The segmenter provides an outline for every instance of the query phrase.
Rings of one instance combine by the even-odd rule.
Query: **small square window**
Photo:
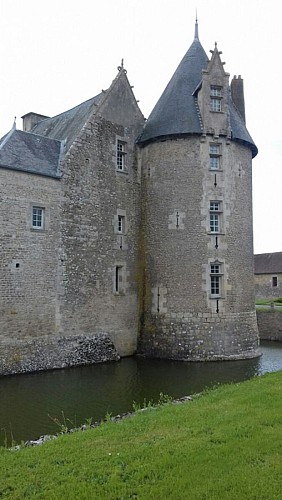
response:
[[[38,207],[33,207],[32,210],[32,228],[35,229],[43,229],[44,227],[44,208]]]
[[[125,157],[126,153],[125,148],[126,143],[119,140],[117,141],[116,158],[116,162],[117,170],[124,171],[125,167]]]

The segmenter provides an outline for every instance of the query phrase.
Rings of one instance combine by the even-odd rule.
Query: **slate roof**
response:
[[[0,140],[0,167],[48,176],[55,177],[60,177],[59,172],[59,164],[62,145],[60,141],[40,136],[14,129],[13,129]]]
[[[195,38],[191,46],[183,58],[159,100],[150,115],[139,138],[138,143],[142,143],[150,141],[159,137],[182,134],[201,134],[202,130],[199,117],[195,103],[195,98],[193,94],[197,86],[201,82],[202,76],[202,69],[207,67],[208,58],[199,40]]]
[[[249,133],[241,116],[237,110],[235,105],[232,100],[230,91],[229,97],[230,125],[231,129],[232,139],[238,142],[240,142],[250,147],[252,151],[252,159],[258,154],[258,149]]]
[[[274,253],[270,253],[258,254],[254,255],[255,270],[255,274],[273,274],[282,273],[282,252],[276,252]]]
[[[202,129],[196,99],[193,94],[196,94],[195,90],[200,87],[202,79],[202,70],[207,68],[208,58],[198,38],[196,29],[194,41],[186,53],[149,117],[137,142],[142,144],[166,137],[177,135],[194,134],[202,134]],[[258,150],[246,128],[245,124],[233,102],[230,94],[230,123],[232,135],[232,139],[245,144],[251,148],[253,157],[257,155]]]
[[[37,134],[54,139],[67,141],[65,143],[65,151],[67,151],[78,134],[83,127],[89,117],[95,109],[101,98],[103,93],[100,94],[67,111],[60,114],[54,117],[45,119],[41,121],[32,128],[32,133]]]

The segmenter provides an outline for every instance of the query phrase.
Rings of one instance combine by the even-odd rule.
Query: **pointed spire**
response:
[[[197,9],[196,12],[196,16],[195,29],[195,33],[194,38],[195,40],[199,40],[198,29],[198,24],[197,13]]]

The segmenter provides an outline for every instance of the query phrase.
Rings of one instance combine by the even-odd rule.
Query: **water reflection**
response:
[[[158,401],[160,391],[175,398],[195,393],[219,383],[238,382],[266,372],[282,370],[282,343],[262,342],[263,356],[257,359],[229,362],[190,363],[160,360],[152,360],[136,358],[127,358],[118,363],[111,363],[24,375],[0,378],[0,444],[4,443],[4,428],[10,439],[12,433],[15,441],[33,439],[43,435],[59,431],[52,418],[56,417],[62,421],[62,413],[72,422],[72,426],[79,425],[89,417],[99,421],[108,412],[114,414],[131,410],[133,401],[140,402],[151,399]]]

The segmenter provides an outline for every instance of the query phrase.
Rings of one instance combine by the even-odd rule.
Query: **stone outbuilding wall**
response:
[[[269,309],[265,310],[257,311],[257,317],[260,339],[263,340],[282,341],[282,311],[273,309]]]

